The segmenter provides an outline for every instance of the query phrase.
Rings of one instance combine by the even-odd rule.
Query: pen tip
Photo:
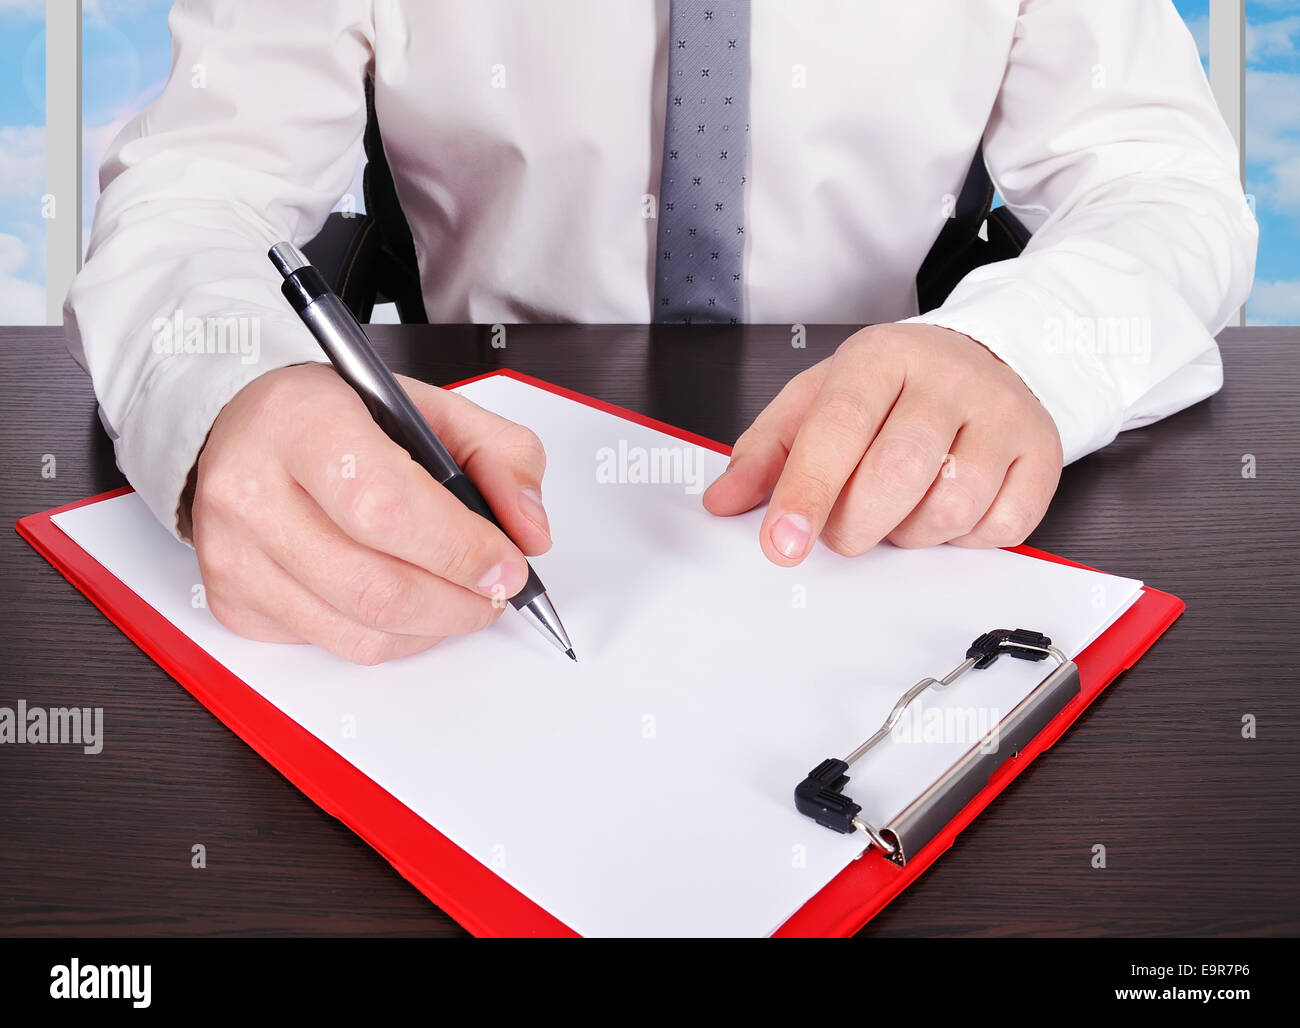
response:
[[[566,651],[566,655],[571,659],[576,662],[577,660],[574,650],[571,648]]]

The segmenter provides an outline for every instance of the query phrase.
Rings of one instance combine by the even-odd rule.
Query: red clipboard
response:
[[[423,894],[473,934],[480,936],[574,936],[574,931],[458,847],[324,743],[280,711],[205,652],[71,540],[51,520],[52,515],[129,492],[129,486],[20,519],[15,530],[117,626],[213,714],[325,811],[341,821],[384,857]],[[1180,615],[1186,605],[1173,595],[1144,587],[1138,600],[1077,658],[1082,690],[1018,755],[1009,759],[940,834],[900,868],[873,847],[834,878],[775,932],[774,936],[848,936],[858,930],[928,868],[956,838],[1033,759],[1054,743],[1111,681],[1133,664]],[[639,414],[514,371],[500,370],[455,383],[448,389],[495,375],[504,375],[726,455],[731,448]],[[1030,547],[1018,546],[1013,551],[1044,560],[1086,567]]]

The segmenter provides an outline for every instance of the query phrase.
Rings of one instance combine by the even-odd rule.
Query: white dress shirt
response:
[[[387,154],[413,235],[431,322],[649,322],[657,225],[644,198],[657,194],[665,110],[668,0],[180,0],[170,16],[175,64],[162,96],[123,129],[106,156],[88,257],[64,308],[71,349],[91,374],[121,468],[161,520],[175,532],[178,497],[215,416],[244,384],[269,369],[324,358],[284,299],[265,251],[276,240],[308,241],[352,182],[364,120],[363,79],[372,73]],[[774,323],[925,321],[973,336],[1015,369],[1056,420],[1067,462],[1216,392],[1223,378],[1214,336],[1244,300],[1253,278],[1257,228],[1238,181],[1236,148],[1211,96],[1193,41],[1169,0],[753,0],[745,287],[746,321]],[[976,270],[939,309],[918,318],[914,275],[947,216],[982,135],[993,182],[1034,236],[1023,257]],[[198,354],[168,340],[167,328],[187,324],[254,322],[256,347],[208,342]]]

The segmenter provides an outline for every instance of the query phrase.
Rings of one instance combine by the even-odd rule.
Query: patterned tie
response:
[[[743,320],[744,193],[748,127],[750,10],[749,0],[671,0],[667,105],[658,220],[654,313],[656,322],[735,323]]]

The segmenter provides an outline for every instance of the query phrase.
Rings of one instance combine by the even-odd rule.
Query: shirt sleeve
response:
[[[1049,411],[1059,430],[1067,463],[1109,443],[1118,432],[1157,420],[1216,393],[1223,381],[1219,352],[1213,338],[1247,297],[1253,279],[1258,229],[1239,182],[1237,149],[1213,99],[1194,42],[1169,0],[1023,0],[1001,89],[985,130],[985,156],[991,175],[1010,209],[1035,233],[1021,257],[978,268],[963,279],[941,307],[909,320],[949,328],[978,340],[1016,371]]]
[[[271,369],[324,358],[320,349],[279,292],[280,278],[265,254],[276,241],[303,242],[313,236],[354,177],[365,120],[364,80],[372,60],[373,34],[369,0],[181,0],[170,12],[174,66],[160,98],[125,126],[112,143],[100,171],[101,188],[85,264],[73,283],[63,309],[69,349],[92,377],[103,423],[113,437],[118,465],[162,523],[178,536],[178,500],[212,423],[224,405],[248,382]]]

